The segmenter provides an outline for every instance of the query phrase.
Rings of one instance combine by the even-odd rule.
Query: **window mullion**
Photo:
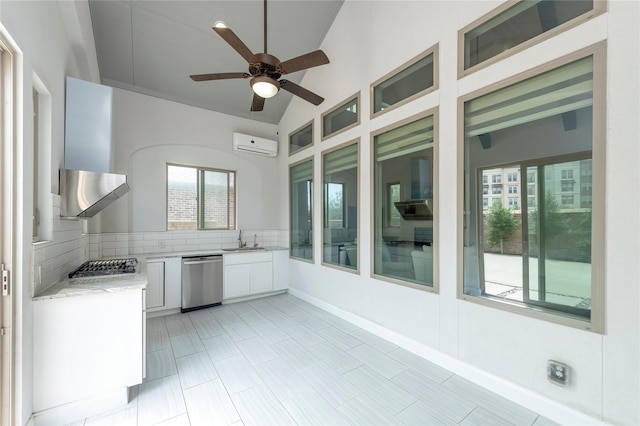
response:
[[[201,169],[197,169],[197,216],[197,223],[200,230],[204,229],[204,186],[205,188],[204,181],[204,170]]]

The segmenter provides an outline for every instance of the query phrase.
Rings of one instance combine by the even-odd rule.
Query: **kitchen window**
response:
[[[508,2],[463,28],[459,33],[459,77],[474,71],[482,66],[490,64],[514,54],[583,22],[606,11],[606,2],[601,0],[573,0],[569,1],[561,0],[529,0],[516,2]]]
[[[373,188],[373,277],[422,290],[437,291],[437,275],[435,271],[437,252],[436,218],[437,186],[433,179],[437,174],[437,159],[435,138],[436,130],[436,112],[431,111],[382,129],[372,134],[373,142],[372,152]],[[398,185],[399,201],[391,202],[390,197],[392,185]],[[394,217],[395,211],[400,216],[396,226],[391,226],[392,221],[386,221],[387,217]]]
[[[304,260],[313,261],[313,159],[308,159],[290,166],[289,172],[290,192],[290,257]]]
[[[598,44],[511,79],[509,85],[498,84],[463,97],[461,103],[463,114],[461,140],[464,157],[464,180],[462,228],[462,280],[459,284],[458,296],[465,300],[587,330],[603,332],[603,262],[604,214],[604,94],[604,44]],[[527,194],[527,202],[497,218],[483,208],[482,198],[481,169],[515,169],[528,177],[518,192]],[[585,182],[593,182],[593,206],[576,205],[574,195],[563,195],[562,179],[577,176],[574,170],[589,170],[593,173],[584,176]],[[515,208],[518,198],[510,196],[508,205]],[[482,138],[492,140],[491,145],[483,144]],[[507,163],[496,164],[497,158]]]
[[[167,230],[174,230],[235,229],[236,207],[236,172],[233,171],[167,164]]]
[[[437,61],[437,45],[409,61],[375,82],[371,86],[372,99],[371,108],[371,116],[374,117],[411,101],[437,88],[437,72],[438,68]]]
[[[333,265],[353,270],[358,270],[358,192],[359,185],[358,174],[358,153],[359,143],[351,142],[346,145],[342,145],[325,152],[322,157],[323,183],[324,188],[323,199],[323,264]]]

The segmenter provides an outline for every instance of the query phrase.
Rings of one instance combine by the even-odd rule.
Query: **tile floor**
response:
[[[291,295],[283,294],[186,313],[148,319],[147,338],[147,377],[144,383],[133,389],[130,403],[121,409],[82,420],[73,425],[247,425],[254,424],[285,425],[289,424],[328,425],[351,424],[364,425],[387,424],[431,425],[450,424],[473,425],[549,425],[554,423],[530,410],[513,403],[403,349]]]

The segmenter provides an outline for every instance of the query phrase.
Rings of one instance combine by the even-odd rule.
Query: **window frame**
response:
[[[375,273],[375,255],[376,245],[374,240],[370,245],[370,278],[379,280],[430,293],[439,294],[439,259],[440,229],[439,198],[440,194],[439,187],[439,106],[432,108],[370,132],[370,178],[369,182],[370,188],[370,235],[373,241],[375,237],[375,167],[376,163],[375,152],[375,137],[379,135],[433,115],[433,169],[432,173],[433,177],[433,203],[432,210],[434,214],[432,226],[433,268],[433,286],[419,284],[411,281],[406,281]],[[380,218],[384,222],[387,218]]]
[[[184,231],[206,231],[237,230],[237,219],[238,211],[237,206],[238,196],[237,191],[238,173],[234,170],[219,169],[208,167],[194,166],[176,163],[167,162],[165,166],[165,178],[166,212],[166,227],[167,231],[179,231],[181,230],[169,229],[169,186],[168,171],[170,166],[177,167],[187,168],[196,170],[196,228]],[[227,173],[227,196],[229,192],[229,174],[233,174],[234,177],[233,210],[232,214],[227,208],[227,217],[229,221],[233,220],[233,223],[226,227],[210,228],[204,227],[205,220],[204,213],[205,206],[204,187],[202,183],[203,176],[206,171],[210,172]]]
[[[353,145],[357,145],[357,161],[356,165],[357,171],[356,195],[357,215],[358,216],[356,230],[357,239],[356,246],[356,268],[352,268],[324,261],[324,253],[321,257],[321,265],[358,275],[360,274],[361,256],[361,246],[360,242],[361,230],[361,178],[360,174],[361,168],[361,157],[360,159],[361,149],[360,138],[356,138],[327,149],[321,152],[321,174],[323,191],[322,196],[322,222],[323,226],[322,245],[324,250],[324,225],[326,220],[325,211],[324,187],[325,155]],[[347,208],[346,204],[343,204],[345,219]]]
[[[484,15],[470,23],[458,31],[458,80],[477,71],[518,53],[538,44],[606,12],[608,0],[594,0],[593,8],[589,11],[553,28],[521,43],[477,64],[466,69],[464,68],[465,46],[465,34],[485,23],[525,0],[508,0],[503,4],[490,11]]]
[[[378,117],[387,112],[391,111],[411,102],[430,93],[439,89],[439,43],[436,44],[392,70],[372,83],[369,90],[370,98],[370,119]],[[375,112],[374,109],[375,104],[374,93],[376,87],[429,56],[433,54],[433,84],[430,86],[382,110]]]
[[[288,143],[288,153],[289,157],[290,157],[299,153],[314,146],[315,142],[315,136],[314,121],[313,119],[308,122],[304,124],[290,133],[289,134],[287,139]],[[292,137],[306,129],[306,128],[311,126],[311,131],[312,139],[310,144],[296,150],[292,152],[291,149],[291,141]]]
[[[605,308],[604,297],[606,284],[605,279],[604,244],[592,244],[591,287],[591,320],[581,319],[558,312],[524,305],[516,302],[498,301],[486,297],[464,294],[463,261],[464,251],[465,215],[463,211],[465,192],[464,186],[466,181],[464,160],[465,146],[465,122],[464,106],[466,102],[590,56],[593,58],[592,167],[593,184],[592,197],[592,241],[605,241],[605,228],[606,144],[606,42],[599,42],[484,87],[459,97],[457,106],[458,132],[458,182],[457,201],[459,207],[457,211],[458,234],[457,239],[457,298],[464,301],[574,328],[581,329],[600,334],[604,333],[605,326],[604,319]],[[522,185],[526,186],[529,182],[528,178]]]
[[[321,136],[321,141],[324,141],[328,139],[360,125],[361,121],[361,101],[360,90],[354,94],[348,97],[330,109],[322,113],[320,120],[321,124],[320,128]],[[353,102],[355,99],[357,118],[355,122],[348,125],[338,130],[332,132],[325,135],[325,120],[324,120],[326,116],[335,112]]]
[[[316,194],[315,184],[316,186],[315,177],[315,160],[313,155],[311,155],[293,163],[289,164],[287,172],[288,188],[288,202],[289,224],[289,242],[291,242],[291,233],[293,226],[293,222],[291,196],[293,184],[291,177],[291,170],[295,167],[309,161],[311,162],[312,175],[311,188],[311,207],[310,205],[311,216],[310,220],[311,226],[311,236],[315,233],[314,221],[316,220],[315,215],[315,200]],[[311,243],[311,258],[309,259],[303,257],[293,256],[291,244],[290,243],[288,253],[290,259],[312,264],[315,264],[315,238],[312,238]]]

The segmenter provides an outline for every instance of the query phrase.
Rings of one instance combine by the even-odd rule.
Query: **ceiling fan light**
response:
[[[217,20],[219,21],[214,22],[213,27],[216,28],[227,28],[227,26],[225,22],[221,20]]]
[[[250,83],[254,93],[263,98],[270,98],[276,95],[280,87],[279,83],[270,77],[264,76],[258,76],[253,78]]]

